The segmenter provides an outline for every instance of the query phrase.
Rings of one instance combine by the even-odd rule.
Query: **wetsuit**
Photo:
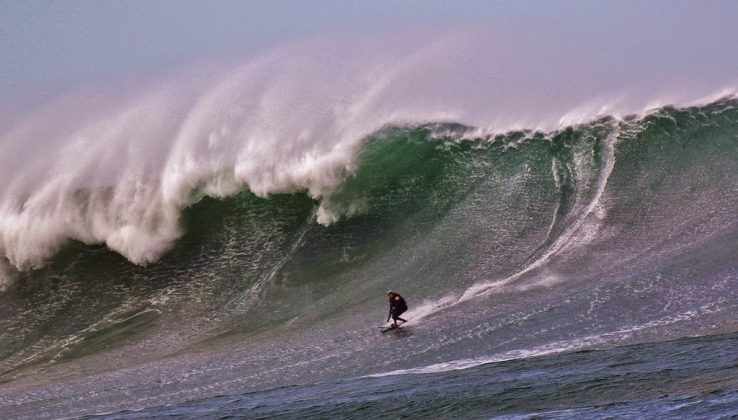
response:
[[[395,326],[397,325],[397,321],[399,320],[403,322],[407,321],[399,316],[408,309],[406,302],[399,294],[395,293],[388,294],[390,306],[389,314],[387,321],[389,321],[390,317],[392,318]]]

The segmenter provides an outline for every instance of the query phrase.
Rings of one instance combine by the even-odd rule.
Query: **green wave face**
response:
[[[32,373],[45,372],[49,380],[93,374],[171,357],[220,351],[244,352],[252,360],[271,357],[271,367],[288,366],[301,357],[308,361],[293,374],[337,375],[375,370],[386,364],[378,354],[386,349],[366,329],[384,320],[386,289],[397,290],[407,298],[418,336],[394,364],[408,366],[579,340],[586,345],[702,334],[735,321],[738,234],[738,103],[730,98],[704,106],[680,109],[664,108],[643,117],[607,118],[549,133],[524,131],[488,136],[454,123],[387,127],[366,139],[355,164],[335,191],[317,200],[301,192],[259,198],[246,191],[222,200],[206,197],[184,210],[181,222],[185,234],[162,260],[142,268],[103,247],[71,243],[44,267],[19,273],[15,285],[0,296],[0,381],[21,385]],[[321,360],[290,353],[287,348],[334,355],[343,367],[330,371]],[[284,373],[263,373],[264,383],[280,384]]]

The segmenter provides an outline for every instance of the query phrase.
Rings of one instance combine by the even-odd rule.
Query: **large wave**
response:
[[[463,33],[450,38],[400,39],[388,49],[369,43],[365,52],[354,56],[355,44],[283,46],[234,69],[172,77],[173,81],[118,95],[68,97],[41,109],[3,133],[0,145],[0,248],[3,291],[0,295],[0,375],[3,403],[24,400],[24,390],[34,389],[34,397],[77,395],[103,399],[92,390],[126,388],[145,405],[255,388],[386,372],[413,372],[547,352],[734,330],[738,273],[736,265],[738,158],[738,101],[731,95],[690,105],[691,93],[672,105],[648,109],[664,85],[618,101],[600,101],[590,94],[603,86],[592,80],[593,91],[578,89],[550,98],[504,91],[493,99],[485,86],[498,86],[491,75],[518,70],[512,56],[483,57],[470,75],[468,63],[483,51]],[[397,340],[378,340],[371,323],[382,321],[386,289],[399,290],[410,302],[408,339],[396,355]],[[108,408],[121,405],[120,397],[110,396]],[[556,70],[542,65],[534,73]]]
[[[2,365],[6,380],[75,360],[95,372],[99,356],[106,360],[106,368],[140,363],[221,337],[262,335],[274,327],[282,330],[339,323],[333,328],[353,330],[376,312],[376,299],[387,287],[399,288],[411,298],[411,324],[438,324],[443,313],[445,357],[470,356],[467,349],[456,355],[455,345],[494,332],[503,350],[516,355],[523,340],[548,349],[551,343],[573,342],[585,345],[634,339],[641,334],[665,337],[714,329],[730,315],[735,269],[736,202],[733,198],[738,150],[738,103],[730,97],[701,107],[660,109],[642,117],[604,118],[556,131],[518,131],[488,136],[462,124],[430,124],[387,127],[369,136],[361,145],[352,170],[337,174],[329,195],[299,192],[259,196],[250,191],[219,199],[188,195],[190,205],[176,221],[184,236],[163,259],[150,267],[137,267],[100,247],[72,244],[42,268],[17,274],[20,281],[2,296]],[[78,190],[76,199],[110,199],[115,193]],[[527,339],[521,338],[519,328],[527,330]],[[196,188],[201,194],[213,186]]]
[[[591,61],[591,73],[582,74],[580,65],[552,57],[546,42],[536,43],[536,34],[516,42],[507,34],[471,28],[436,34],[425,31],[341,42],[325,39],[282,45],[232,68],[211,66],[172,76],[169,81],[140,85],[117,93],[108,85],[99,93],[90,91],[63,98],[36,111],[5,131],[0,142],[0,164],[5,181],[0,190],[0,254],[7,263],[2,270],[5,285],[15,269],[24,270],[42,265],[69,240],[103,244],[139,265],[157,261],[180,236],[180,213],[200,194],[223,198],[245,189],[260,197],[305,190],[313,199],[330,195],[356,167],[355,160],[364,138],[387,124],[453,121],[500,133],[512,128],[549,129],[589,120],[598,115],[640,111],[660,100],[692,100],[700,96],[680,86],[681,95],[669,94],[669,83],[639,86],[639,94],[632,94],[634,80],[618,80],[594,70],[600,64]],[[525,79],[541,84],[539,89],[513,91],[505,87],[521,76],[521,64],[526,67]],[[329,222],[333,217],[320,211],[319,220]],[[524,61],[519,55],[520,48],[529,52]],[[604,95],[613,88],[619,95]]]

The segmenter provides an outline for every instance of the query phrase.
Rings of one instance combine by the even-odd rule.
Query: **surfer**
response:
[[[398,320],[404,323],[407,321],[399,316],[408,309],[406,302],[403,297],[396,293],[392,291],[388,291],[387,293],[389,300],[390,307],[387,323],[391,317],[393,321],[392,329],[399,326],[397,322]]]

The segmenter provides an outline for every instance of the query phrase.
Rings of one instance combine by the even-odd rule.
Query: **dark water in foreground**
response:
[[[258,392],[209,398],[170,407],[158,407],[137,411],[125,411],[102,417],[121,419],[146,417],[207,418],[245,417],[250,418],[359,418],[363,417],[382,418],[422,417],[441,418],[478,418],[482,417],[533,418],[685,417],[728,418],[738,414],[738,333],[628,346],[603,350],[583,351],[487,364],[467,369],[425,374],[407,374],[360,378],[303,386],[291,386]]]

